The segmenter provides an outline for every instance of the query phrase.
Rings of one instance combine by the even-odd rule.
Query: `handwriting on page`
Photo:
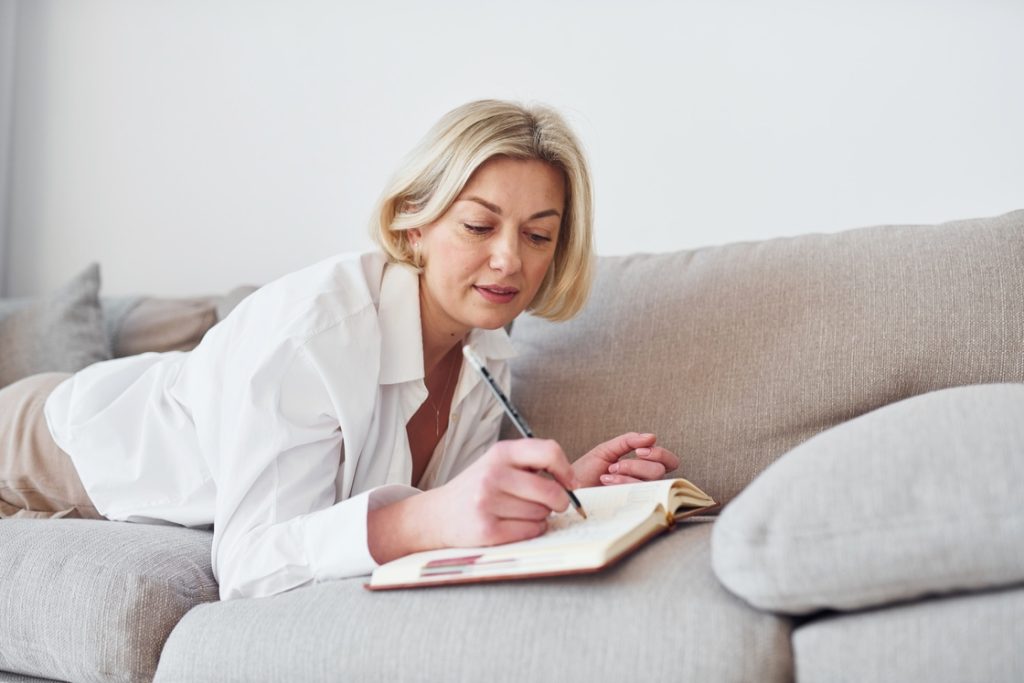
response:
[[[565,544],[605,539],[618,535],[620,529],[630,529],[636,524],[637,514],[641,518],[648,516],[649,508],[624,506],[617,509],[592,509],[588,511],[588,518],[584,519],[571,508],[564,512],[554,514],[548,518],[548,530],[544,538],[551,539],[552,543]]]

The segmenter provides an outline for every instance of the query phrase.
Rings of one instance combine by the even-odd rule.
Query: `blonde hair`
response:
[[[474,173],[483,163],[498,155],[516,159],[545,161],[561,171],[565,180],[565,206],[552,263],[536,296],[526,309],[533,314],[553,321],[566,320],[579,313],[586,301],[593,276],[592,193],[589,169],[580,143],[560,114],[548,107],[539,105],[526,106],[499,100],[479,100],[461,106],[445,114],[406,159],[378,201],[371,223],[371,234],[391,260],[419,267],[418,256],[410,246],[407,230],[428,226],[446,213]]]

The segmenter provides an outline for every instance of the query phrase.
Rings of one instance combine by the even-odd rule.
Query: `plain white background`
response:
[[[470,99],[493,97],[546,102],[564,111],[588,148],[595,183],[598,253],[609,254],[678,249],[890,223],[927,223],[999,213],[1024,207],[1024,3],[1009,0],[812,2],[799,0],[751,1],[600,2],[595,0],[379,2],[211,0],[0,0],[9,5],[0,17],[14,22],[14,45],[0,46],[12,76],[0,86],[0,124],[9,111],[8,295],[37,294],[56,287],[93,259],[102,264],[105,294],[216,294],[242,283],[259,284],[337,251],[368,248],[367,224],[373,203],[400,159],[442,113]]]

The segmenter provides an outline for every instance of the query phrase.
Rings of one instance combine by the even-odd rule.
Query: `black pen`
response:
[[[469,345],[464,345],[462,350],[464,356],[483,378],[503,407],[512,422],[524,438],[534,438],[532,431],[499,387],[482,362]],[[579,501],[573,492],[563,486],[575,510],[586,520],[587,516]]]

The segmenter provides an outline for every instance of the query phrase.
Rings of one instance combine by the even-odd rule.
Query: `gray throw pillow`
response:
[[[95,362],[110,358],[111,354],[98,295],[100,284],[99,264],[92,264],[53,294],[26,303],[20,301],[14,310],[0,320],[0,387],[33,374],[52,371],[75,372]]]
[[[711,565],[724,586],[757,608],[800,615],[823,609],[852,610],[934,594],[1024,584],[1024,510],[1021,487],[1024,477],[1024,384],[986,384],[945,389],[906,399],[837,426],[800,445],[771,465],[723,510],[714,528]]]

